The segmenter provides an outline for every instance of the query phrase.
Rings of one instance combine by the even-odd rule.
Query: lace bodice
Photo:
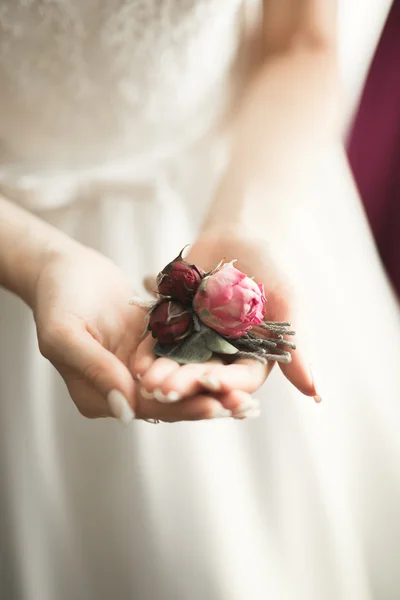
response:
[[[177,165],[189,180],[192,176],[188,164],[188,147],[193,147],[193,172],[202,180],[196,141],[204,138],[203,152],[214,167],[206,135],[226,112],[228,104],[243,88],[253,60],[251,47],[245,35],[247,17],[256,17],[262,0],[0,0],[0,193],[27,206],[57,206],[80,196],[88,179],[121,179],[154,181],[158,166],[162,172],[166,163]],[[348,105],[354,105],[390,1],[354,0],[350,2],[340,1],[340,52]],[[210,177],[209,165],[205,165],[206,178]]]
[[[239,49],[242,0],[100,0],[0,0],[0,162],[55,165],[96,163],[121,160],[128,156],[166,155],[175,145],[181,145],[205,129],[221,110],[226,100],[227,88],[226,81]]]

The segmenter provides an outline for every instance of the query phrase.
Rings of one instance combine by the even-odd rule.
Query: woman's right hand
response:
[[[218,396],[203,392],[170,404],[160,402],[152,395],[146,393],[133,371],[136,353],[145,325],[143,310],[129,303],[134,295],[129,282],[117,266],[102,255],[74,242],[61,252],[51,252],[44,261],[34,287],[32,306],[37,327],[40,351],[56,368],[64,380],[72,399],[83,416],[90,418],[113,416],[128,424],[133,418],[144,419],[155,419],[170,422],[232,416],[231,412],[222,406],[229,406],[234,410],[249,401],[249,394],[238,391]],[[150,363],[152,349],[150,344],[148,350]]]

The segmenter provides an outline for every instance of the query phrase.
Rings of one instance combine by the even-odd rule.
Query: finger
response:
[[[292,350],[288,349],[291,355],[291,363],[279,363],[281,370],[287,379],[303,394],[314,397],[316,402],[321,402],[321,397],[315,387],[314,379],[308,363],[301,349],[301,344],[296,336],[295,340],[290,336],[283,336],[288,340],[296,343],[296,349]],[[270,294],[269,299],[270,305],[274,307],[274,311],[269,315],[268,319],[284,322],[295,323],[296,321],[293,314],[293,308],[294,303],[293,296],[293,291],[288,288],[284,288],[283,290],[279,290],[275,295]]]
[[[205,390],[200,380],[210,368],[210,363],[221,364],[221,359],[212,359],[212,361],[207,361],[207,363],[182,365],[178,370],[172,371],[169,376],[165,379],[161,385],[161,391],[164,396],[164,401],[168,402],[177,401],[185,397],[194,395]]]
[[[172,404],[164,404],[160,403],[155,399],[150,399],[139,394],[139,397],[136,404],[138,418],[147,419],[154,419],[167,422],[190,421],[231,418],[237,416],[240,418],[247,418],[243,413],[236,411],[241,401],[246,400],[247,406],[251,399],[248,395],[238,398],[233,398],[226,395],[216,396],[201,394],[195,396]],[[231,409],[224,408],[225,403],[233,407]]]
[[[157,290],[157,286],[156,277],[154,276],[148,276],[144,278],[143,283],[146,290],[148,292],[154,296],[154,297],[158,297]]]
[[[131,365],[131,370],[134,375],[139,375],[142,379],[145,374],[150,368],[157,358],[153,351],[156,341],[151,335],[148,335],[139,345]]]
[[[149,419],[154,419],[167,422],[192,421],[210,419],[228,418],[232,416],[231,412],[223,407],[217,398],[205,395],[200,395],[171,404],[164,404],[159,402],[154,398],[149,398],[142,395],[140,404],[137,403],[137,414],[138,418]]]
[[[253,397],[249,394],[240,390],[233,390],[225,394],[218,396],[224,408],[230,410],[235,419],[239,419],[254,418],[259,416],[261,412],[261,406],[259,400]]]
[[[213,393],[225,393],[231,390],[236,389],[251,393],[255,392],[265,381],[272,369],[274,363],[269,362],[265,365],[255,360],[244,359],[230,365],[223,365],[220,360],[210,363],[185,365],[168,377],[161,386],[161,390],[164,395],[165,401],[176,401],[186,396],[195,394],[205,389]]]
[[[142,386],[147,393],[154,394],[157,400],[161,402],[167,400],[162,393],[161,389],[166,378],[170,376],[181,368],[179,364],[176,362],[167,358],[157,358],[142,377]],[[178,400],[176,393],[172,393],[167,396],[170,401]]]
[[[57,328],[45,342],[45,354],[51,355],[51,360],[62,365],[68,381],[74,379],[73,372],[78,381],[86,381],[102,398],[107,400],[110,412],[124,423],[130,422],[134,417],[134,403],[135,383],[131,374],[126,366],[113,354],[107,350],[98,342],[82,327],[82,331],[76,327],[72,329],[66,328]],[[78,408],[82,408],[81,404],[83,394],[77,392],[78,384],[74,388],[74,401],[79,404]],[[99,415],[104,415],[104,406],[103,402],[98,406]]]
[[[206,389],[216,392],[227,392],[234,389],[240,390],[244,392],[252,393],[259,389],[269,375],[273,367],[274,362],[268,362],[265,365],[256,360],[248,359],[243,359],[230,365],[219,365],[209,368],[205,374],[201,377],[200,382]]]
[[[280,368],[285,376],[300,392],[308,396],[312,396],[316,402],[321,402],[322,398],[316,388],[315,381],[312,371],[309,364],[306,360],[304,355],[297,346],[297,349],[291,353],[292,357],[292,361],[287,364],[280,363]]]

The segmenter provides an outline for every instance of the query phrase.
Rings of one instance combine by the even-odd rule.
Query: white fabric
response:
[[[12,600],[245,600],[395,600],[400,594],[399,552],[400,450],[400,326],[398,309],[378,261],[341,151],[332,149],[321,160],[312,192],[316,204],[292,232],[304,339],[326,397],[320,407],[302,396],[276,371],[259,394],[264,406],[261,418],[253,422],[220,422],[153,426],[138,422],[125,431],[116,422],[89,422],[78,415],[56,371],[39,355],[31,313],[6,291],[0,291],[0,596]],[[241,47],[243,14],[240,0],[0,0],[0,191],[87,244],[112,257],[137,286],[194,236],[212,189],[221,154],[204,135],[222,113],[235,88],[234,61]],[[375,44],[381,22],[367,44]]]

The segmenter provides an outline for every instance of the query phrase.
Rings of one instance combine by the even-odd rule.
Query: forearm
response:
[[[0,196],[0,285],[17,295],[28,304],[32,305],[36,281],[46,259],[51,253],[60,252],[70,247],[74,247],[75,242],[50,225]]]
[[[268,59],[250,86],[238,111],[233,127],[231,156],[210,211],[206,226],[218,226],[225,221],[227,216],[241,222],[245,219],[253,219],[256,214],[259,224],[271,218],[271,211],[278,210],[284,218],[306,199],[306,188],[316,168],[319,156],[329,144],[340,139],[339,90],[334,47],[310,47],[301,45],[274,54]]]

